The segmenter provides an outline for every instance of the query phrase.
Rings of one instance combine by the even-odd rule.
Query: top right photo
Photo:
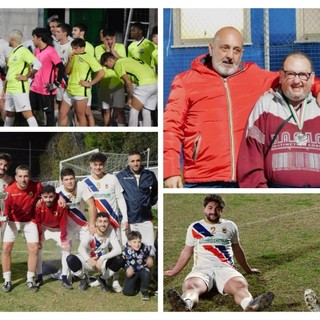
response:
[[[164,121],[163,125],[164,163],[164,187],[169,188],[320,188],[320,23],[320,9],[301,8],[269,9],[258,8],[208,9],[181,8],[177,9],[164,9],[163,55],[164,59]]]

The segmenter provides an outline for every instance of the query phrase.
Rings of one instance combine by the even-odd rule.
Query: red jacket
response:
[[[236,181],[236,162],[242,137],[249,114],[259,97],[271,87],[278,86],[278,72],[272,72],[261,69],[255,63],[242,63],[241,70],[225,79],[212,69],[211,63],[205,64],[205,54],[192,61],[191,69],[176,76],[172,84],[171,91],[164,114],[164,179],[182,174],[184,182],[199,182],[222,181],[228,182]],[[183,155],[183,173],[180,168],[180,157],[181,143]]]

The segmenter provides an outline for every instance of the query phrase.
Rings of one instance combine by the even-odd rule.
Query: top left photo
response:
[[[158,12],[157,8],[120,9],[109,9],[105,8],[85,9],[41,9],[0,9],[1,20],[0,27],[0,126],[61,127],[87,127],[91,126],[112,127],[158,127]]]

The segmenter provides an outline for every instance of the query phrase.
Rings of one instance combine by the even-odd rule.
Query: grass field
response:
[[[92,287],[83,292],[78,289],[79,281],[76,281],[73,285],[74,290],[68,290],[63,287],[59,281],[51,279],[50,272],[56,271],[60,265],[60,255],[59,250],[52,240],[45,242],[43,250],[44,273],[48,273],[44,278],[44,284],[37,293],[33,293],[28,290],[25,285],[27,268],[26,265],[27,254],[24,239],[19,235],[13,250],[12,278],[13,286],[13,290],[8,293],[4,293],[0,288],[0,312],[86,312],[134,312],[138,311],[147,312],[154,312],[158,310],[158,298],[155,296],[151,296],[150,301],[142,301],[139,294],[132,297],[125,296],[121,293],[116,293],[112,291],[105,293],[101,292],[100,287]],[[123,269],[120,272],[120,283],[123,283]],[[2,276],[1,278],[1,287],[2,285]]]
[[[265,291],[274,291],[275,299],[268,311],[290,312],[295,311],[307,311],[304,303],[303,296],[305,289],[311,288],[320,293],[320,270],[319,266],[320,240],[319,232],[320,228],[320,195],[314,194],[223,194],[226,204],[222,217],[233,221],[238,225],[241,243],[250,265],[261,270],[261,275],[245,275],[249,283],[249,289],[254,297]],[[193,222],[203,218],[203,200],[206,194],[164,194],[164,270],[174,266],[184,245],[187,227]],[[241,307],[236,305],[231,296],[223,296],[213,292],[202,298],[194,311],[242,311]],[[165,277],[164,282],[164,291],[169,288],[173,288],[181,293],[182,282],[191,269],[193,261],[190,261],[184,270],[177,276],[171,278]],[[164,311],[171,311],[170,307],[164,297]]]

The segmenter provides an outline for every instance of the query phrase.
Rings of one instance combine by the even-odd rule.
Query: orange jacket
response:
[[[174,78],[164,114],[164,179],[174,176],[182,175],[185,182],[196,183],[204,182],[221,181],[229,182],[236,181],[236,165],[241,139],[251,110],[260,96],[270,88],[278,85],[278,72],[272,72],[261,69],[255,63],[242,63],[240,70],[225,79],[212,69],[211,62],[205,63],[207,57],[203,55],[194,60],[191,65],[191,69],[178,75]],[[181,165],[180,154],[182,144],[183,163]]]

